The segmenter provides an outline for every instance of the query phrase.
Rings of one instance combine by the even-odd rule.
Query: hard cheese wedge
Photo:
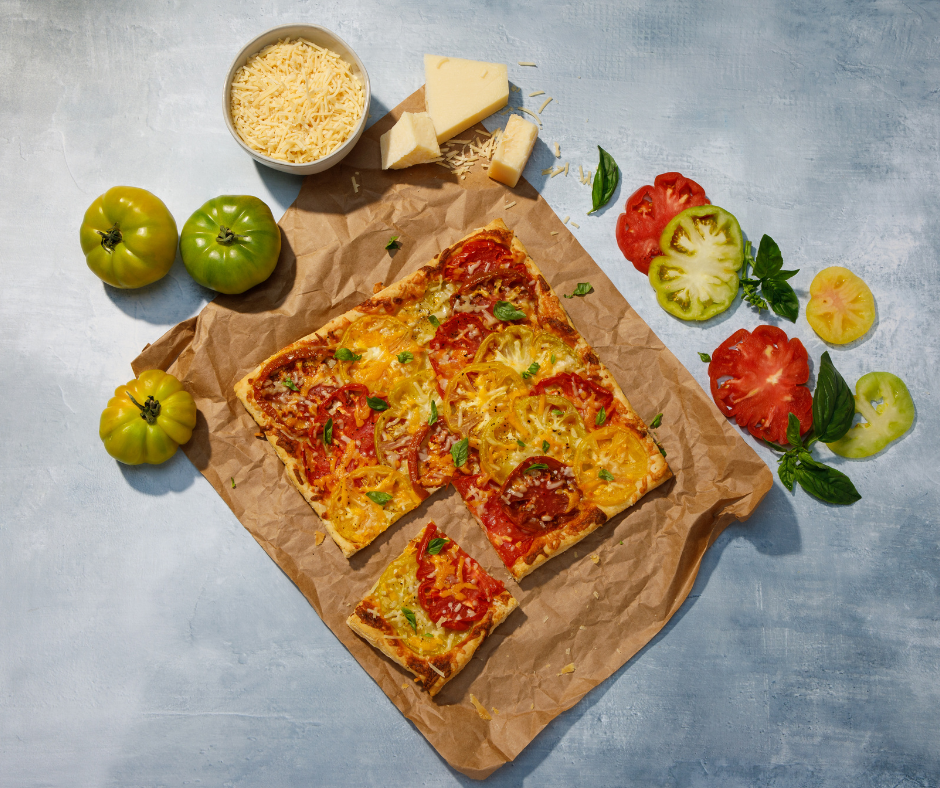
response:
[[[425,92],[427,109],[436,130],[438,143],[442,143],[508,104],[508,78],[506,65],[432,55],[424,55],[426,78]]]
[[[440,156],[440,151],[433,123],[428,113],[414,113],[404,112],[398,122],[380,138],[382,169],[399,169],[431,161]]]
[[[512,188],[516,186],[531,153],[538,135],[538,129],[536,125],[514,115],[510,117],[498,144],[488,171],[489,177]]]

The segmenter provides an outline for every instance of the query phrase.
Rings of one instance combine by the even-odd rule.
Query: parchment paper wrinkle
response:
[[[771,472],[714,407],[709,397],[639,317],[535,190],[523,179],[513,191],[487,178],[479,166],[463,181],[435,164],[388,172],[381,171],[378,138],[406,111],[423,110],[423,88],[374,125],[342,164],[309,178],[280,222],[284,243],[277,269],[268,281],[242,296],[221,296],[148,347],[131,363],[135,373],[152,368],[169,369],[195,397],[200,414],[194,436],[183,449],[265,551],[291,579],[356,660],[454,769],[480,780],[516,757],[553,718],[610,676],[654,637],[681,605],[691,589],[704,552],[730,522],[747,518],[772,484]],[[375,282],[388,284],[416,270],[453,241],[500,216],[515,231],[556,291],[570,293],[579,281],[590,281],[595,293],[563,302],[574,322],[622,386],[633,407],[648,423],[659,411],[665,415],[658,433],[676,477],[518,584],[514,582],[453,488],[430,498],[348,562],[329,539],[316,547],[319,519],[287,479],[284,467],[266,441],[256,438],[257,425],[233,395],[233,384],[268,356],[371,296]],[[345,617],[414,534],[431,519],[510,589],[520,605],[483,645],[469,665],[433,700],[414,686],[411,676],[347,629]],[[469,701],[471,691],[491,713],[492,721],[482,721]],[[401,248],[390,254],[383,248],[391,235],[400,235]],[[358,171],[359,194],[353,193],[351,176]],[[558,675],[571,662],[576,671]]]

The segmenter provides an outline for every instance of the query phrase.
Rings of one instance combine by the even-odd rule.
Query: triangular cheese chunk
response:
[[[507,104],[509,92],[507,68],[505,64],[491,63],[432,55],[424,55],[426,78],[425,94],[427,110],[434,124],[439,144],[455,136]]]

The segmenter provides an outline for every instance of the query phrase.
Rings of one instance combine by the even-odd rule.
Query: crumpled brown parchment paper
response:
[[[516,757],[553,718],[572,706],[647,644],[679,608],[691,589],[704,552],[731,521],[746,519],[773,484],[770,471],[714,406],[706,394],[639,317],[535,190],[524,180],[513,190],[489,180],[478,166],[464,181],[435,164],[388,172],[380,170],[379,138],[403,112],[423,110],[423,90],[419,90],[366,132],[354,151],[338,166],[306,179],[299,195],[280,222],[284,244],[277,270],[267,282],[242,296],[221,296],[147,348],[131,363],[135,373],[151,368],[169,369],[194,396],[200,413],[192,440],[182,448],[255,539],[293,581],[356,660],[455,770],[481,780]],[[233,393],[233,384],[271,354],[371,296],[375,282],[390,283],[416,270],[449,244],[499,216],[515,231],[556,291],[570,293],[579,280],[592,282],[594,294],[564,302],[575,324],[620,383],[634,408],[648,423],[657,412],[665,414],[658,434],[675,477],[576,546],[516,584],[452,487],[425,502],[349,561],[329,538],[316,547],[320,520],[287,479],[284,467]],[[432,700],[412,684],[411,676],[360,639],[345,625],[346,617],[408,540],[431,519],[510,589],[521,605],[479,649],[469,665]],[[471,692],[491,711],[492,721],[483,721],[470,703]],[[397,233],[403,246],[391,255],[383,246]],[[572,662],[574,672],[560,674]]]

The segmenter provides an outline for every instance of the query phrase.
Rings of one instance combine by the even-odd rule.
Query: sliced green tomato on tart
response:
[[[739,272],[743,264],[743,239],[739,224],[733,215],[717,206],[703,205],[690,208],[675,216],[666,227],[660,239],[661,255],[652,260],[649,270],[649,280],[657,294],[657,299],[661,307],[671,314],[683,320],[706,320],[726,310],[734,300],[739,288]]]
[[[855,409],[865,420],[852,426],[842,439],[826,445],[836,454],[848,458],[865,458],[877,453],[906,433],[914,423],[915,409],[912,397],[903,381],[895,375],[885,372],[870,372],[856,382]]]
[[[523,325],[513,325],[490,334],[482,343],[475,357],[475,363],[501,363],[511,368],[533,384],[539,380],[563,372],[576,372],[582,370],[584,366],[576,352],[557,336],[543,331],[535,331]]]

